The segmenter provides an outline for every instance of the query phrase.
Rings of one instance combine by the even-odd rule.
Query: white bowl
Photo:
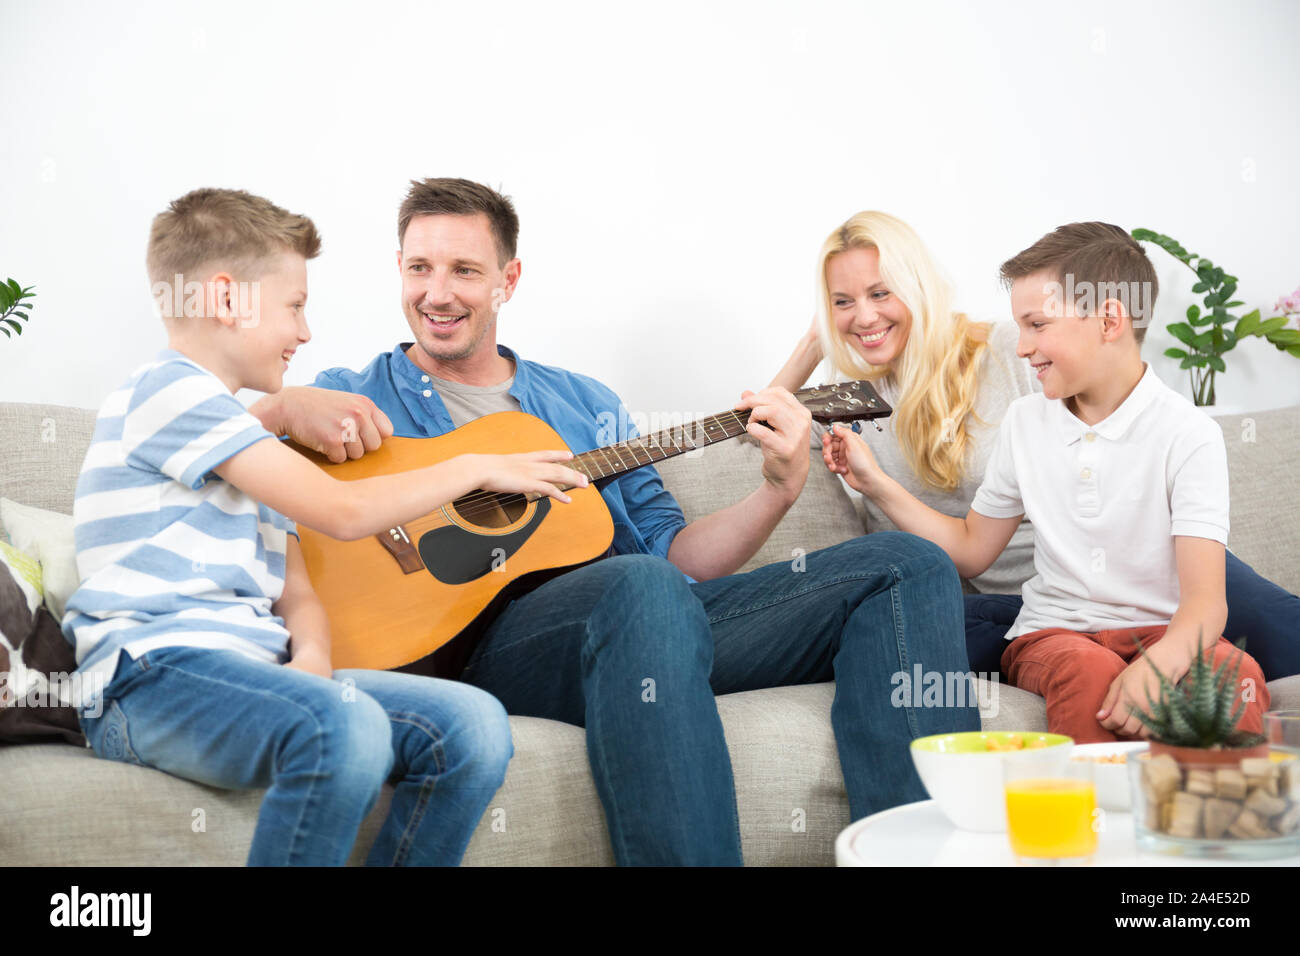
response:
[[[1102,808],[1114,812],[1129,812],[1131,808],[1131,791],[1127,761],[1118,763],[1101,762],[1097,758],[1131,754],[1148,749],[1146,741],[1117,741],[1077,745],[1073,748],[1071,761],[1087,759],[1093,762],[1093,774],[1097,805]]]
[[[1067,736],[1030,731],[1015,732],[1026,742],[1044,740],[1049,746],[1013,751],[987,751],[982,748],[991,740],[1000,742],[1011,736],[1011,732],[968,732],[924,737],[913,741],[910,750],[917,771],[928,792],[951,822],[960,829],[982,832],[1005,832],[1007,823],[1003,763],[1008,760],[1023,762],[1045,777],[1061,776],[1070,757],[1073,741]]]

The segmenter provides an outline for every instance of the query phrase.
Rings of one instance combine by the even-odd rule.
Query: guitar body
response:
[[[344,542],[300,526],[301,545],[311,581],[330,618],[333,667],[401,670],[456,677],[472,650],[474,641],[498,609],[514,596],[550,577],[604,556],[613,540],[613,521],[595,485],[567,490],[571,503],[476,491],[428,515],[412,516],[393,534]],[[489,414],[442,436],[430,438],[391,438],[359,459],[336,464],[317,453],[295,447],[338,480],[352,480],[398,473],[433,465],[462,454],[505,454],[567,447],[548,424],[523,412]]]

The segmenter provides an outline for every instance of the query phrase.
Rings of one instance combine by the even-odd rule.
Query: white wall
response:
[[[310,267],[312,343],[300,352],[287,383],[306,384],[322,367],[359,366],[406,335],[394,258],[396,210],[409,178],[455,174],[485,181],[514,196],[521,215],[522,284],[501,318],[501,339],[527,357],[600,376],[641,412],[716,412],[775,372],[812,312],[812,263],[823,236],[857,209],[884,208],[916,226],[954,278],[960,306],[980,317],[1008,318],[995,270],[1001,261],[1063,221],[1100,219],[1167,232],[1241,277],[1240,297],[1263,307],[1300,284],[1300,55],[1300,5],[1286,0],[1221,3],[654,3],[633,12],[608,4],[405,2],[41,3],[0,0],[0,125],[0,272],[39,289],[29,332],[0,344],[0,399],[93,406],[165,342],[151,310],[142,263],[149,221],[168,201],[201,184],[245,188],[316,219],[325,251]],[[1255,410],[1300,402],[1300,362],[1256,340],[1233,352],[1218,388],[1221,405]],[[1190,271],[1153,249],[1163,290],[1145,355],[1188,394],[1185,375],[1159,353],[1173,341],[1163,329],[1194,301]]]

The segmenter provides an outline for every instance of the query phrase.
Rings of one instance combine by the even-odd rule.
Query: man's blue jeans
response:
[[[1245,650],[1254,658],[1268,681],[1300,673],[1300,636],[1296,629],[1300,616],[1300,598],[1264,578],[1230,552],[1226,552],[1226,594],[1228,617],[1223,636],[1234,642],[1245,636]],[[1020,595],[981,594],[965,596],[966,639],[971,668],[977,672],[999,673],[1000,659],[1007,646],[1005,637],[1023,606]]]
[[[342,865],[349,857],[359,828],[390,775],[396,783],[392,806],[367,860],[368,865],[454,865],[459,863],[477,823],[502,782],[512,749],[508,719],[500,703],[484,692],[460,683],[391,672],[340,669],[330,680],[227,650],[166,646],[133,659],[123,653],[114,678],[105,689],[99,717],[82,710],[82,728],[100,757],[148,766],[198,782],[226,789],[266,788],[248,859],[248,865]]]
[[[959,705],[922,707],[919,690],[909,702],[896,693],[918,665],[925,671],[967,673],[960,582],[952,563],[937,546],[909,534],[884,531],[742,574],[691,584],[674,565],[654,556],[613,556],[558,577],[508,605],[492,623],[461,678],[493,693],[512,714],[547,717],[586,727],[590,763],[617,861],[621,864],[740,864],[741,850],[733,777],[714,694],[836,680],[831,717],[853,819],[896,805],[927,798],[910,758],[909,741],[918,736],[980,728],[973,692]]]

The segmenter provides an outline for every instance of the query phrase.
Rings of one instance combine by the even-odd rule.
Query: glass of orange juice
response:
[[[1062,865],[1086,863],[1097,849],[1095,786],[1092,761],[1070,761],[1064,771],[1046,774],[1034,754],[1008,755],[1003,763],[1003,771],[1009,836],[1013,852],[1020,863],[1032,865]]]

